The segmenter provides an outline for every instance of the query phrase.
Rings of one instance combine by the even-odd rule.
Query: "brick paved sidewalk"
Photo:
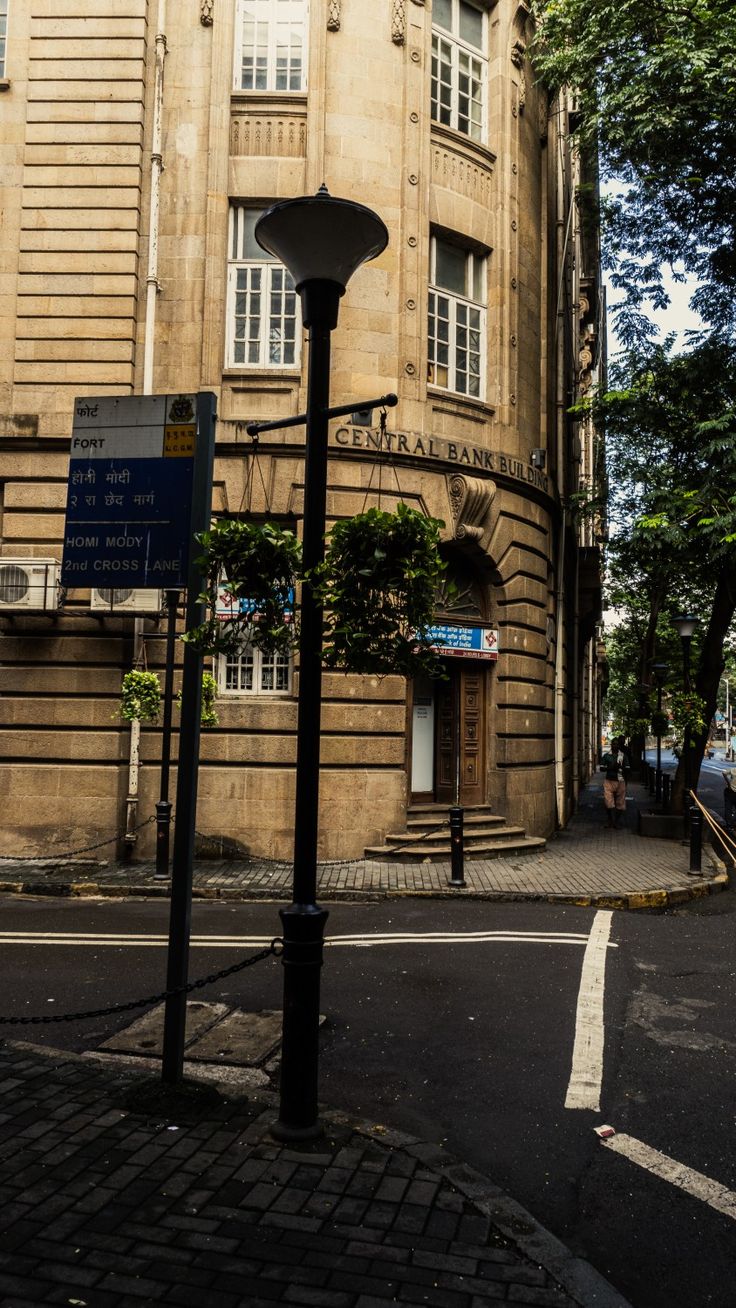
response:
[[[576,1258],[499,1189],[437,1148],[326,1112],[324,1138],[310,1146],[280,1147],[267,1133],[276,1106],[264,1097],[217,1096],[212,1087],[200,1087],[200,1097],[163,1102],[156,1079],[89,1057],[10,1042],[0,1047],[0,1170],[4,1198],[0,1216],[0,1305],[11,1308],[56,1304],[111,1308],[157,1304],[195,1305],[199,1308],[271,1308],[275,1304],[329,1308],[387,1308],[391,1304],[426,1304],[444,1308],[493,1308],[500,1303],[556,1308],[627,1308],[625,1300],[586,1263]]]
[[[728,878],[704,845],[702,878],[688,875],[689,850],[678,841],[639,837],[635,811],[650,801],[644,786],[631,785],[624,829],[611,831],[605,827],[602,798],[602,782],[592,782],[581,794],[578,809],[566,829],[553,835],[542,853],[493,859],[465,859],[466,889],[450,888],[450,862],[411,864],[364,861],[323,864],[319,867],[319,898],[324,901],[409,895],[417,895],[546,900],[626,908],[660,907],[726,888]],[[0,892],[33,894],[169,896],[168,882],[155,880],[155,863],[58,864],[0,859]],[[199,861],[194,868],[194,895],[200,898],[290,900],[292,865],[256,858],[245,861]]]

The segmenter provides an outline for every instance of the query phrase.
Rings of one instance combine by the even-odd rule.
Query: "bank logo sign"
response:
[[[191,529],[191,509],[194,459],[197,436],[196,395],[183,394],[167,396],[102,397],[75,400],[61,578],[62,586],[172,588],[186,586]]]
[[[471,626],[446,624],[429,627],[425,633],[438,654],[444,657],[460,657],[498,661],[498,630],[483,626]]]

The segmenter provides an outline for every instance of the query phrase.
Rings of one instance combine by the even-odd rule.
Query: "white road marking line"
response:
[[[736,1194],[719,1183],[626,1134],[622,1133],[600,1141],[603,1146],[626,1157],[632,1162],[683,1190],[736,1222]]]
[[[612,919],[612,911],[598,911],[595,916],[584,955],[577,1008],[575,1036],[570,1079],[564,1106],[570,1109],[590,1109],[600,1112],[600,1098],[603,1070],[605,965]]]
[[[365,935],[349,935],[328,937],[325,942],[326,947],[348,947],[365,948],[383,945],[408,944],[453,944],[510,943],[587,945],[590,937],[581,933],[510,932],[498,931],[463,933],[380,933]],[[169,936],[131,933],[39,932],[19,932],[0,932],[0,945],[38,945],[136,947],[161,947],[167,945]],[[233,935],[192,936],[190,943],[192,947],[219,949],[228,948],[263,947],[270,943],[272,936],[257,937]]]

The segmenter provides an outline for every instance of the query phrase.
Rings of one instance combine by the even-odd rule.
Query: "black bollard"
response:
[[[650,764],[648,764],[648,784],[649,794],[653,796],[655,794],[656,786],[656,769]]]
[[[662,802],[663,812],[668,814],[670,812],[671,796],[671,777],[669,773],[664,773],[662,777]]]
[[[703,821],[701,809],[693,803],[690,808],[690,851],[689,874],[694,875],[701,875]]]
[[[463,818],[464,820],[464,810],[462,806],[454,805],[449,808],[449,814],[451,849],[451,878],[449,884],[457,888],[464,888],[466,884],[464,877]]]

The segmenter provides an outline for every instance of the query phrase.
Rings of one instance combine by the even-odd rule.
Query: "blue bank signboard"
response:
[[[439,624],[428,628],[427,634],[436,652],[444,657],[460,657],[498,661],[498,631],[489,627],[446,624]]]
[[[166,396],[104,397],[75,400],[61,579],[64,586],[174,588],[186,586],[191,532],[191,513],[194,460],[197,437],[196,394],[183,394]]]

